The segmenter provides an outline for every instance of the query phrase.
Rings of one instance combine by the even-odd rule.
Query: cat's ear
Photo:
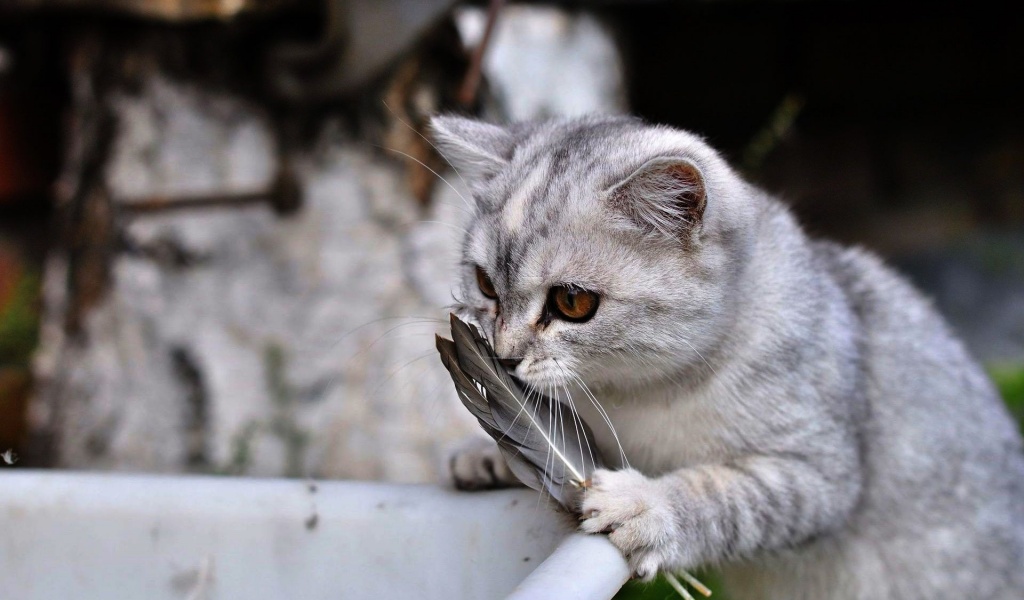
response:
[[[697,166],[688,160],[671,157],[659,157],[649,161],[607,190],[606,197],[613,208],[624,214],[644,231],[658,232],[671,238],[686,241],[694,231],[698,230],[702,222],[707,199],[706,194],[705,179]]]
[[[492,177],[507,164],[515,144],[515,138],[509,130],[500,126],[462,117],[448,115],[432,117],[430,124],[434,139],[446,160],[467,179],[481,183]]]

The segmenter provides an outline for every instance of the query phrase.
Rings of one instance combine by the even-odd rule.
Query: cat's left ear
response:
[[[701,226],[707,201],[705,179],[700,170],[695,164],[685,159],[670,157],[659,157],[649,161],[607,190],[605,196],[613,208],[624,214],[643,230],[656,232],[684,242]]]
[[[430,124],[434,139],[437,143],[441,152],[456,170],[472,181],[485,182],[507,165],[515,145],[515,138],[509,130],[503,127],[468,118],[448,115],[432,117]]]

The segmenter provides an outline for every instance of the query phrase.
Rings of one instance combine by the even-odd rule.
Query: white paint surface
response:
[[[393,598],[444,599],[499,598],[505,596],[550,553],[573,525],[546,507],[536,494],[525,490],[467,494],[430,486],[348,482],[313,482],[297,480],[107,475],[23,471],[0,474],[0,598],[35,599],[73,598],[80,600],[116,598],[175,599]],[[595,567],[597,561],[576,559],[577,570]],[[563,577],[579,579],[581,575],[563,569]]]

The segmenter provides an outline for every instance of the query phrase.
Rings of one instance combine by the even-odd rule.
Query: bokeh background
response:
[[[749,177],[788,200],[812,233],[866,246],[886,257],[929,295],[993,376],[1017,415],[1024,415],[1024,88],[1024,22],[1012,8],[949,3],[894,7],[882,2],[456,2],[441,0],[9,0],[0,5],[0,450],[14,449],[22,466],[431,482],[443,478],[443,459],[450,445],[475,430],[434,354],[432,337],[450,302],[464,186],[424,137],[429,114],[454,111],[504,122],[592,112],[628,113],[700,132]]]

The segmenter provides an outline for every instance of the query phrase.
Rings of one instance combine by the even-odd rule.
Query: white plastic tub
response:
[[[204,477],[105,475],[13,470],[0,473],[0,599],[201,599],[429,598],[452,599],[503,598],[522,582],[518,597],[611,597],[628,575],[623,560],[603,537],[572,535],[548,567],[527,578],[573,528],[573,523],[548,508],[537,494],[526,490],[465,494],[435,487],[351,482],[322,482]]]

